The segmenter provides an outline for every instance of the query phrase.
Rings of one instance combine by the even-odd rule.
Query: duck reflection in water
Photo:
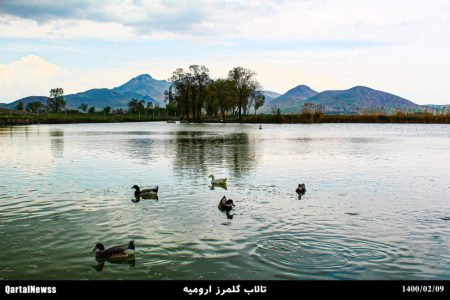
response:
[[[159,199],[157,194],[152,193],[152,194],[137,195],[134,199],[131,199],[132,202],[137,203],[141,201],[141,198],[145,200],[154,200],[158,201]]]
[[[103,271],[105,264],[105,262],[108,262],[112,264],[127,264],[131,267],[129,268],[135,267],[135,260],[134,258],[127,261],[114,261],[106,259],[99,261],[100,262],[96,265],[92,266],[92,268],[98,272],[99,272]]]
[[[225,211],[225,212],[227,219],[228,219],[232,220],[234,216],[234,212],[233,214],[229,211]]]
[[[213,183],[209,186],[210,188],[210,190],[215,190],[216,187],[223,188],[221,189],[227,190],[227,186],[226,183],[221,183],[217,184]]]

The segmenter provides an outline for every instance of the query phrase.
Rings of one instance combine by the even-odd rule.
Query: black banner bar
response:
[[[383,296],[432,297],[444,297],[448,299],[450,286],[448,281],[244,281],[238,280],[236,281],[4,281],[0,282],[2,298],[21,296],[31,296],[35,295],[53,297],[58,296],[95,296],[104,297],[109,295],[125,297],[137,294],[153,296],[157,295],[170,296],[183,296],[189,298],[217,297],[221,298],[238,296],[243,297],[272,297],[297,295],[302,296],[308,295],[321,296],[370,296],[379,297]]]

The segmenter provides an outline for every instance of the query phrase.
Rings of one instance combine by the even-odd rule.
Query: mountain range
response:
[[[410,111],[416,111],[423,110],[426,106],[421,106],[410,101],[395,95],[363,86],[358,86],[345,90],[330,90],[318,92],[305,85],[299,85],[282,94],[270,91],[264,91],[265,98],[265,105],[258,111],[261,113],[271,113],[279,108],[281,113],[298,113],[305,102],[309,102],[322,105],[327,113],[338,113],[349,114],[366,110],[381,109],[390,112],[397,110]],[[103,88],[91,89],[80,93],[65,95],[65,99],[69,108],[77,108],[82,102],[100,109],[106,106],[114,108],[127,107],[128,102],[133,98],[152,102],[164,106],[164,91],[170,86],[170,82],[163,80],[156,80],[146,73],[133,78],[124,84],[111,89]],[[31,102],[39,101],[46,105],[47,100],[47,96],[30,96],[25,98],[20,99],[8,104],[0,104],[0,106],[11,109],[16,107],[19,101],[22,101],[25,105]]]
[[[330,90],[318,92],[305,85],[299,85],[288,91],[286,93],[275,98],[267,97],[261,112],[266,113],[271,113],[275,110],[280,109],[281,114],[296,113],[300,111],[303,104],[308,102],[323,106],[326,113],[349,114],[365,111],[383,110],[386,112],[392,112],[397,110],[408,111],[422,111],[424,107],[405,99],[395,95],[363,86],[358,86],[345,90]]]
[[[120,86],[111,89],[103,88],[92,89],[82,92],[74,94],[70,94],[63,96],[68,108],[78,108],[80,104],[84,103],[97,108],[102,108],[106,106],[109,106],[113,108],[127,107],[128,102],[133,98],[140,100],[144,100],[147,102],[157,103],[162,106],[164,106],[164,92],[170,85],[169,81],[153,79],[149,74],[142,74],[132,79]],[[16,107],[21,100],[25,105],[31,102],[40,102],[46,105],[48,96],[30,96],[15,101],[11,103],[2,105],[4,107],[12,109]]]

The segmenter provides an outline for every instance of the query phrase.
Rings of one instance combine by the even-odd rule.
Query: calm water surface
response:
[[[156,123],[128,123],[120,124],[43,125],[0,128],[0,279],[450,279],[450,125],[389,125],[377,124],[263,125],[263,130],[258,130],[258,125],[199,125]],[[107,261],[100,272],[92,250],[96,242],[103,242],[106,247],[125,243],[131,239],[136,240],[136,259],[134,263],[113,264]],[[135,202],[131,186],[135,184],[145,187],[160,185],[159,199]],[[237,205],[232,220],[216,208],[223,194],[233,199]],[[228,177],[228,189],[211,188],[207,176]],[[304,182],[308,192],[299,200],[295,192],[296,184]]]

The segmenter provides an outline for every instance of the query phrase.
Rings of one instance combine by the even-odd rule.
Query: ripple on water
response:
[[[268,265],[276,270],[298,275],[307,274],[329,273],[336,277],[340,273],[350,272],[356,274],[365,270],[361,265],[366,266],[370,265],[375,266],[381,263],[388,265],[399,254],[399,250],[393,246],[369,240],[336,236],[325,236],[297,233],[276,233],[272,236],[268,236],[258,239],[254,247],[250,252],[250,255],[254,255],[263,265]]]
[[[260,259],[263,264],[268,264],[278,269],[286,269],[292,271],[310,269],[339,269],[347,264],[347,259],[342,253],[345,249],[338,245],[322,240],[315,240],[308,237],[286,233],[263,239],[259,239],[256,243],[256,248],[253,252]]]

